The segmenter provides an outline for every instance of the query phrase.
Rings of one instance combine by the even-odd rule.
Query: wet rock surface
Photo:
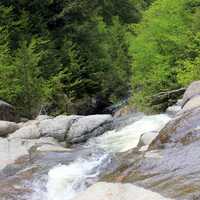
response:
[[[165,126],[160,132],[158,136],[152,143],[150,146],[150,149],[156,149],[165,148],[168,146],[172,146],[179,143],[184,145],[189,144],[198,140],[199,140],[200,136],[200,107],[196,108],[194,108],[191,110],[186,111],[178,115]]]
[[[180,107],[171,115],[175,117],[170,120],[167,115],[149,116],[141,117],[141,115],[137,115],[130,120],[137,121],[123,129],[122,123],[119,119],[117,125],[111,121],[114,119],[109,115],[97,116],[78,116],[69,118],[69,116],[61,116],[51,119],[45,117],[22,125],[27,128],[26,134],[28,134],[24,140],[19,132],[12,135],[20,135],[20,138],[13,138],[13,149],[16,149],[17,141],[23,146],[21,157],[15,158],[16,162],[10,166],[8,162],[0,174],[0,196],[5,200],[28,200],[26,199],[41,200],[48,199],[43,192],[46,191],[47,174],[50,169],[59,163],[67,165],[53,170],[53,176],[51,182],[51,200],[58,195],[57,190],[59,190],[60,199],[65,199],[66,191],[74,192],[73,187],[77,187],[82,188],[84,183],[84,189],[96,181],[97,181],[101,172],[109,172],[108,167],[111,163],[113,172],[104,176],[101,180],[105,182],[115,182],[111,184],[105,183],[98,183],[79,195],[75,200],[95,199],[99,200],[114,199],[133,199],[133,196],[138,200],[148,199],[153,200],[171,199],[182,200],[200,200],[200,106],[198,103],[198,89],[192,90],[193,86],[188,88],[184,97],[182,110],[177,111]],[[87,144],[83,145],[77,145],[72,149],[66,149],[59,143],[66,140],[71,143],[84,142],[89,138],[100,135],[110,128],[110,125],[114,125],[116,129],[108,132],[100,137],[89,140]],[[30,137],[28,132],[30,126],[37,126],[41,138],[37,139],[26,139]],[[117,157],[117,170],[110,159],[110,155]],[[1,139],[0,142],[6,146],[10,142],[5,139]],[[47,136],[51,136],[51,141],[45,141]],[[140,138],[139,146],[135,146]],[[40,185],[40,191],[35,185]],[[108,157],[106,151],[111,152]],[[60,169],[64,169],[63,173],[60,173]],[[75,183],[73,178],[78,176],[75,181]],[[195,88],[200,83],[197,82]],[[77,159],[79,160],[76,162],[72,162]],[[81,160],[78,159],[81,155]],[[88,173],[88,166],[90,170]]]
[[[108,176],[104,177],[104,181],[118,182],[131,183],[158,192],[163,195],[174,199],[183,200],[195,200],[200,199],[200,145],[200,103],[193,96],[197,94],[200,90],[197,86],[200,87],[200,82],[195,82],[187,90],[183,100],[185,103],[182,110],[178,112],[172,120],[168,122],[166,126],[160,131],[158,135],[153,141],[146,152],[134,152],[121,155],[121,166],[113,173]]]
[[[90,159],[94,156],[95,157],[99,156],[99,159],[104,152],[94,150],[92,154],[90,149],[85,149],[81,148],[79,149],[73,149],[66,151],[61,152],[47,151],[36,151],[31,155],[23,156],[16,160],[15,164],[7,165],[0,173],[0,194],[1,200],[26,200],[31,199],[43,200],[48,199],[47,187],[48,177],[48,173],[51,169],[55,167],[64,166],[67,168],[68,165],[72,163],[72,167],[76,170],[76,164],[73,166],[73,162],[77,160],[81,157],[84,159],[79,161],[83,163]],[[97,173],[99,169],[105,172],[101,174],[104,174],[112,171],[116,167],[115,162],[113,158],[113,161],[106,163],[106,159],[101,166],[95,166],[92,170],[88,176],[88,181],[86,176],[84,177],[86,182],[88,186],[92,183],[91,180],[98,178],[91,175]],[[73,174],[71,174],[71,181],[73,181]],[[80,177],[77,177],[77,182]],[[106,167],[107,170],[103,169]],[[58,186],[54,184],[55,187]]]
[[[49,169],[58,163],[68,164],[74,160],[75,155],[68,152],[38,152],[32,156],[24,156],[20,158],[13,164],[8,166],[1,171],[0,176],[0,194],[1,200],[25,200],[32,199],[32,195],[38,195],[38,199],[43,198],[41,198],[43,194],[39,194],[38,192],[42,193],[45,189],[45,185],[47,181],[47,176]],[[42,191],[37,191],[37,186],[40,185]]]

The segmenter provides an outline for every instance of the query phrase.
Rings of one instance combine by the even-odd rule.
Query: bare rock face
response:
[[[200,139],[200,107],[196,108],[194,108],[191,110],[186,111],[182,113],[168,123],[160,132],[157,138],[151,143],[150,148],[151,149],[158,149],[162,148],[168,144],[170,145],[174,145],[179,143],[182,144],[188,144],[195,141]]]
[[[113,119],[111,115],[92,115],[88,116],[85,116],[78,119],[74,122],[70,128],[68,133],[67,134],[67,142],[71,144],[83,142],[87,141],[89,138],[98,136],[102,134],[106,131],[110,130],[112,127],[112,121]]]
[[[200,95],[196,95],[198,96],[195,96],[185,103],[184,108],[183,106],[182,110],[179,111],[179,114],[183,112],[191,109],[196,108],[200,106]]]
[[[183,98],[183,104],[182,102],[183,107],[175,116],[175,118],[168,123],[160,132],[156,139],[151,143],[150,147],[151,151],[153,149],[158,149],[166,147],[167,145],[171,146],[175,145],[179,143],[185,145],[193,142],[200,139],[200,85],[200,81],[196,81],[191,84],[186,91]]]
[[[1,100],[0,101],[0,120],[11,121],[15,121],[13,122],[17,121],[17,119],[14,107],[11,105]]]
[[[41,121],[49,119],[53,119],[53,117],[46,115],[38,115],[36,119],[34,120]]]
[[[68,116],[64,115],[60,115],[52,119],[48,119],[40,121],[39,125],[39,130],[41,137],[52,137],[56,139],[61,142],[65,140],[66,136],[67,133],[73,123],[80,118],[82,117],[80,116],[74,115]]]
[[[90,187],[89,189],[82,193],[78,195],[79,196],[73,199],[74,200],[134,200],[132,199],[139,200],[171,200],[168,198],[166,198],[156,193],[149,190],[144,189],[140,187],[135,186],[131,184],[113,183],[100,182]]]
[[[29,139],[36,139],[40,138],[40,134],[38,128],[39,127],[35,124],[30,125],[32,124],[25,126],[19,129],[9,136],[9,138],[14,138]]]
[[[8,138],[31,139],[37,139],[41,137],[50,137],[54,138],[60,142],[66,142],[70,144],[78,143],[80,142],[84,142],[90,138],[103,134],[106,131],[111,129],[112,125],[112,119],[113,119],[111,115],[97,115],[83,116],[73,115],[69,116],[65,115],[61,115],[54,118],[50,118],[47,116],[41,116],[35,120],[32,120],[25,123],[19,124],[18,125],[20,129],[16,131],[14,130],[9,131],[4,134],[12,133]]]
[[[0,138],[0,170],[2,169],[9,164],[13,164],[17,159],[23,156],[31,154],[37,151],[42,152],[46,152],[67,151],[67,149],[63,148],[54,138],[46,137],[45,138],[35,139],[31,139],[11,138]]]
[[[16,123],[7,121],[0,121],[0,137],[4,137],[11,133],[15,132],[18,128],[19,130],[19,127]]]
[[[183,99],[182,107],[184,107],[185,104],[189,101],[196,96],[200,96],[200,81],[196,81],[190,84],[192,85],[189,86],[184,94]]]

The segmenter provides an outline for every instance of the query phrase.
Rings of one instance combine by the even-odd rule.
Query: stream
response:
[[[99,180],[104,175],[116,169],[118,165],[118,162],[116,154],[125,152],[136,147],[142,134],[146,133],[157,132],[170,120],[169,116],[165,114],[146,116],[142,114],[136,114],[127,119],[125,119],[116,122],[116,129],[111,131],[106,132],[102,135],[96,138],[92,138],[84,144],[76,146],[66,152],[49,152],[45,154],[34,155],[33,159],[24,158],[24,161],[17,165],[10,166],[3,170],[0,176],[0,194],[2,193],[3,200],[68,200],[72,199],[81,192],[87,189],[91,185]]]

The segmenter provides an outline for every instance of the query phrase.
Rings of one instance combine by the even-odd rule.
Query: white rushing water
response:
[[[88,185],[90,185],[95,182],[101,171],[107,167],[107,166],[111,161],[110,157],[108,154],[104,153],[105,154],[94,154],[90,156],[87,160],[82,158],[80,158],[74,162],[68,165],[59,165],[50,170],[48,175],[49,179],[47,185],[47,199],[50,200],[66,200],[70,199],[76,195],[76,193],[80,192],[86,189]]]
[[[102,135],[98,137],[90,139],[87,144],[88,146],[101,148],[109,152],[115,153],[120,152],[124,152],[137,146],[140,138],[142,134],[146,134],[154,132],[159,132],[170,119],[170,117],[164,114],[160,114],[160,115],[149,116],[145,116],[141,119],[119,130],[115,130],[109,131]]]
[[[158,132],[170,119],[167,115],[161,114],[162,115],[145,116],[141,119],[119,130],[115,130],[107,132],[101,136],[89,140],[85,146],[91,150],[91,156],[87,158],[80,158],[76,160],[72,163],[68,165],[58,165],[51,169],[48,174],[47,193],[47,200],[70,200],[80,192],[85,190],[86,188],[97,180],[100,173],[105,170],[111,161],[110,153],[124,152],[137,146],[139,140],[142,134],[147,134],[153,132]],[[96,153],[93,154],[93,150],[98,148],[103,150],[106,152],[100,154]]]

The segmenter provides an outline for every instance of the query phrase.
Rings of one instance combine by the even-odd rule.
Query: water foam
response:
[[[101,148],[109,152],[115,153],[120,152],[124,152],[137,146],[140,138],[142,134],[147,133],[147,134],[153,132],[159,132],[170,119],[169,115],[161,114],[160,115],[146,116],[145,116],[141,119],[119,130],[115,130],[107,132],[103,135],[96,138],[93,138],[88,141],[87,145],[91,147],[92,149],[92,146]]]
[[[83,191],[90,185],[95,182],[100,173],[111,161],[109,155],[105,153],[100,156],[95,154],[90,157],[91,158],[85,159],[81,158],[72,163],[68,165],[58,165],[49,171],[48,175],[47,192],[48,196],[47,199],[50,200],[68,200],[72,198],[79,192]]]
[[[78,193],[85,190],[86,188],[97,180],[100,173],[106,170],[106,168],[111,161],[110,158],[109,153],[123,152],[133,148],[137,146],[139,140],[142,134],[154,131],[157,132],[171,119],[167,115],[161,114],[162,115],[145,116],[141,119],[119,130],[110,131],[101,136],[89,140],[85,146],[91,150],[91,154],[96,148],[104,149],[107,153],[93,153],[90,157],[86,158],[80,158],[76,160],[72,163],[68,165],[58,165],[51,169],[48,174],[47,193],[47,200],[69,200],[73,198]]]

